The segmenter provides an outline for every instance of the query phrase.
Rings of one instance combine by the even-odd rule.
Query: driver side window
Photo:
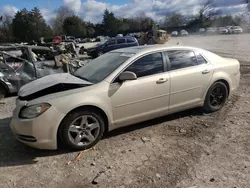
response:
[[[112,39],[107,42],[107,46],[115,45],[116,44],[116,40],[114,39]]]
[[[137,60],[126,69],[125,71],[129,71],[134,72],[137,76],[138,78],[146,76],[148,76],[164,72],[164,68],[163,64],[162,53],[158,52],[159,53],[155,53],[147,55]]]

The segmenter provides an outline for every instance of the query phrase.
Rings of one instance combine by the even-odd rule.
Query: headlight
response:
[[[43,104],[39,104],[25,107],[21,108],[19,115],[19,118],[27,119],[31,119],[37,117],[42,114],[51,107],[51,105],[47,103],[41,103]]]

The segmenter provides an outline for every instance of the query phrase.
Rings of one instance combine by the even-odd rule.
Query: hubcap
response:
[[[219,107],[223,105],[225,101],[226,95],[225,97],[226,93],[225,95],[226,92],[224,87],[219,86],[215,88],[214,89],[211,93],[210,96],[210,104],[214,107]]]
[[[94,142],[98,136],[100,131],[100,125],[97,119],[94,117],[90,115],[84,115],[77,118],[70,124],[68,132],[69,138],[72,143],[79,146],[87,146]]]

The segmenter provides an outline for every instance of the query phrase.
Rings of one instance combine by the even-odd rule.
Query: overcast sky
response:
[[[13,15],[19,10],[24,8],[31,9],[36,6],[40,9],[46,21],[48,21],[55,16],[55,10],[62,5],[66,6],[74,11],[78,15],[82,17],[86,21],[90,21],[96,23],[102,21],[102,15],[105,9],[107,9],[115,13],[116,16],[121,17],[128,17],[135,16],[143,12],[154,19],[159,20],[172,13],[181,13],[185,15],[192,15],[196,14],[199,7],[207,0],[0,0],[0,13],[8,14]],[[243,4],[243,0],[214,0],[215,6],[222,11],[222,14],[233,14],[233,15],[242,13],[246,11],[246,5]]]

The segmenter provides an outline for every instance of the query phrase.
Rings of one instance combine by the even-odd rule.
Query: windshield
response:
[[[131,57],[129,56],[123,55],[123,53],[113,52],[109,52],[111,53],[107,53],[91,61],[86,65],[75,72],[74,75],[78,77],[86,80],[93,83],[97,83],[102,81],[103,80],[128,59]]]

